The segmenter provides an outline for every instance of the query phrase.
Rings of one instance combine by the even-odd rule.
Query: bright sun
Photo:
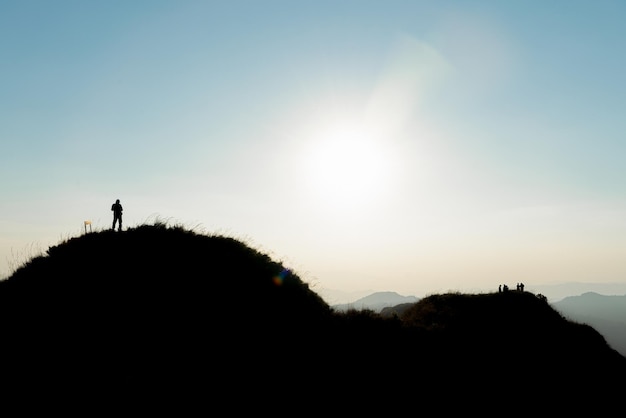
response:
[[[388,186],[390,166],[388,156],[383,143],[362,127],[351,125],[335,126],[320,133],[312,142],[305,157],[305,163],[307,190],[316,201],[316,205],[322,208],[336,212],[343,210],[363,209],[367,206],[374,205]]]

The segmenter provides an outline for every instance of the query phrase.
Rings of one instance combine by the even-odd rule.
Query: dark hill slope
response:
[[[623,371],[626,359],[608,346],[602,335],[588,325],[567,321],[543,299],[529,292],[508,291],[499,293],[469,295],[454,293],[428,296],[407,309],[400,316],[407,326],[428,331],[431,338],[440,343],[449,361],[461,369],[480,369],[486,364],[499,364],[509,369],[528,369],[541,365],[546,373],[577,379],[585,368],[598,379],[611,375],[614,366]]]
[[[286,344],[297,354],[311,341],[318,342],[323,338],[319,333],[331,316],[330,307],[297,276],[267,256],[232,238],[202,235],[176,227],[143,226],[119,233],[112,231],[95,232],[71,239],[49,249],[48,256],[35,257],[0,284],[0,324],[2,331],[0,350],[6,359],[11,359],[3,371],[13,385],[24,385],[27,391],[57,389],[67,394],[93,387],[95,396],[137,396],[142,393],[155,394],[183,388],[187,391],[208,389],[202,383],[208,376],[226,386],[246,370],[252,378],[267,373],[272,357],[280,358]]]
[[[469,399],[512,395],[522,390],[538,401],[553,400],[559,411],[567,410],[567,404],[554,393],[596,398],[610,404],[615,386],[611,379],[626,371],[626,359],[616,354],[592,328],[566,321],[544,301],[529,293],[474,295],[449,294],[426,297],[404,311],[403,315],[386,318],[371,311],[335,313],[304,281],[271,258],[230,237],[201,235],[179,227],[143,225],[123,232],[101,231],[73,238],[48,249],[48,255],[33,258],[0,285],[0,348],[3,384],[33,400],[52,394],[54,401],[67,407],[81,401],[109,412],[131,405],[145,413],[192,407],[197,414],[223,407],[233,411],[290,411],[295,402],[308,411],[372,412],[383,406],[386,411],[410,412],[417,404],[436,404],[439,412],[470,408]],[[438,402],[453,396],[457,402]]]

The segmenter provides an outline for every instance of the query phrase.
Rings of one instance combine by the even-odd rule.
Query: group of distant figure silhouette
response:
[[[498,292],[505,292],[509,290],[508,284],[498,285]],[[523,292],[524,290],[524,284],[522,283],[517,283],[516,286],[516,290],[519,291]]]

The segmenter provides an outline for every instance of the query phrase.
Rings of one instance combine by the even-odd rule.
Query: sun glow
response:
[[[412,38],[402,38],[391,52],[388,64],[369,95],[358,98],[334,96],[324,102],[326,106],[315,106],[322,109],[322,113],[313,113],[302,131],[306,133],[307,139],[298,171],[304,169],[306,202],[335,215],[362,216],[381,210],[383,205],[397,196],[402,184],[401,173],[406,169],[401,162],[407,159],[399,149],[417,139],[424,141],[423,128],[417,123],[418,103],[426,98],[432,87],[436,86],[447,74],[450,67],[438,51],[426,43]],[[408,126],[411,133],[408,139]]]
[[[311,143],[305,157],[305,162],[307,193],[317,202],[317,206],[335,211],[358,208],[362,210],[369,206],[373,205],[381,198],[384,191],[389,187],[390,173],[390,164],[388,152],[380,138],[376,138],[366,126],[360,126],[356,124],[344,124],[340,126],[333,126],[321,131]]]

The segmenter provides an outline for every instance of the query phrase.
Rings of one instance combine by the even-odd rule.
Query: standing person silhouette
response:
[[[118,223],[118,231],[121,231],[122,227],[122,215],[123,209],[119,199],[117,199],[115,203],[112,205],[111,209],[113,212],[113,219],[112,230],[116,229],[115,228],[116,223]]]

